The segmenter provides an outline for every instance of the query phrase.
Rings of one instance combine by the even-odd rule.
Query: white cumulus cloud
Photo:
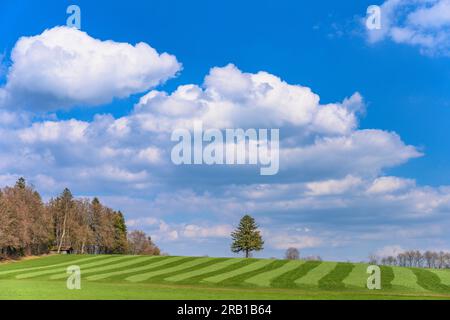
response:
[[[224,67],[216,67],[211,69],[210,73],[206,76],[203,88],[193,84],[180,86],[177,90],[170,95],[164,92],[153,91],[144,96],[136,107],[136,111],[148,131],[170,131],[175,128],[191,126],[194,120],[201,120],[207,127],[220,128],[258,127],[265,128],[294,127],[298,130],[304,130],[303,134],[310,132],[315,134],[334,135],[346,134],[357,128],[357,120],[356,113],[365,108],[361,95],[357,93],[340,103],[321,105],[319,96],[306,86],[288,84],[277,76],[264,72],[260,72],[252,74],[243,72],[234,65],[230,64]]]
[[[410,187],[415,187],[415,181],[411,179],[404,179],[396,177],[381,177],[376,179],[368,189],[367,191],[369,194],[373,194],[390,193]]]
[[[310,190],[306,193],[309,195],[319,196],[322,195],[336,195],[345,193],[350,190],[362,184],[362,180],[358,177],[354,177],[350,175],[341,180],[330,180],[314,182],[307,183],[306,187]]]
[[[385,39],[389,39],[397,43],[405,44],[417,47],[425,54],[434,55],[439,54],[450,55],[450,0],[386,0],[381,6],[381,17],[382,25],[380,30],[368,30],[368,38],[370,42],[377,42]]]
[[[7,73],[7,83],[0,93],[0,102],[13,108],[18,106],[34,110],[53,110],[81,105],[98,105],[111,102],[115,98],[124,98],[136,93],[140,93],[158,85],[177,74],[182,67],[175,57],[166,53],[160,54],[146,43],[139,43],[135,45],[110,41],[103,41],[93,38],[86,33],[73,28],[61,27],[56,27],[45,31],[40,35],[29,37],[23,37],[17,41],[11,55],[12,64]]]

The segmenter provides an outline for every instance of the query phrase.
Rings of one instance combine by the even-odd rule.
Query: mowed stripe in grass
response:
[[[298,287],[298,282],[302,278],[306,276],[309,272],[317,267],[322,264],[320,261],[306,261],[296,268],[281,275],[272,279],[271,284],[272,287],[281,288],[293,288]]]
[[[441,293],[450,293],[450,286],[446,285],[441,282],[441,280],[437,274],[428,270],[415,268],[411,271],[416,275],[417,279],[417,283],[423,288],[430,291]]]
[[[130,268],[129,267],[120,269],[113,272],[103,273],[86,277],[86,280],[93,281],[103,280],[107,279],[108,281],[113,280],[122,280],[131,274],[138,274],[141,272],[151,270],[156,270],[162,268],[170,267],[178,264],[182,260],[187,259],[183,257],[157,257],[154,259],[146,262],[141,265]]]
[[[85,255],[49,255],[49,256],[30,258],[23,260],[1,262],[0,264],[2,272],[5,271],[15,270],[22,269],[29,269],[46,268],[52,266],[58,266],[64,265],[74,260],[85,259],[92,259],[103,256]]]
[[[410,290],[419,291],[424,292],[422,291],[428,291],[425,289],[417,283],[417,277],[411,269],[397,267],[393,267],[395,268],[392,268],[394,272],[394,278],[391,283],[393,289],[406,290]]]
[[[16,275],[16,279],[26,279],[30,278],[41,277],[53,274],[66,274],[67,270],[67,267],[63,268],[53,268],[49,270],[44,270],[32,272],[23,273]],[[118,261],[127,258],[123,256],[115,256],[113,257],[109,256],[108,258],[94,261],[95,262],[81,263],[76,264],[81,268],[86,268],[103,265]],[[72,263],[67,266],[73,265],[73,261]]]
[[[255,260],[255,262],[248,265],[239,269],[234,270],[229,272],[217,275],[213,277],[209,277],[204,279],[202,282],[215,283],[219,283],[229,278],[232,278],[242,274],[245,273],[254,271],[264,267],[269,264],[273,262],[273,260]]]
[[[200,265],[212,259],[210,258],[194,258],[190,260],[181,263],[176,266],[169,268],[165,268],[161,270],[155,270],[150,272],[142,273],[125,278],[126,281],[133,282],[140,282],[148,280],[154,277],[159,277],[157,276],[169,274],[182,270],[188,269],[192,267]]]
[[[450,270],[446,269],[430,269],[428,270],[436,274],[441,279],[441,283],[450,286]]]
[[[246,285],[250,286],[254,285],[245,281],[248,279],[265,273],[272,272],[277,269],[289,262],[285,260],[275,260],[268,264],[263,267],[256,270],[243,273],[242,273],[237,276],[225,279],[224,281],[220,282],[220,285],[229,286],[237,286]]]
[[[273,280],[298,268],[298,267],[305,262],[301,261],[286,261],[288,262],[274,270],[269,270],[271,271],[261,273],[250,278],[245,281],[250,284],[265,287],[270,287]]]
[[[241,269],[252,264],[256,262],[256,260],[254,259],[235,259],[239,261],[237,262],[227,266],[227,267],[222,268],[215,271],[211,271],[207,273],[203,273],[177,282],[177,284],[190,285],[195,285],[202,284],[204,279],[217,276],[219,275],[226,274],[235,270]]]
[[[168,277],[169,278],[174,277],[182,275],[200,270],[207,269],[221,263],[222,262],[226,260],[230,260],[227,258],[209,258],[202,263],[193,265],[193,266],[179,270],[174,271],[167,273],[161,274],[157,276],[152,277],[151,280],[153,282],[166,282]]]
[[[336,267],[337,263],[333,262],[321,262],[317,267],[312,270],[306,275],[300,278],[295,281],[296,284],[302,287],[317,286],[320,279],[321,279],[330,272]]]
[[[381,285],[382,289],[392,289],[392,281],[393,281],[395,277],[394,272],[392,267],[386,266],[382,266],[380,267],[381,271]]]
[[[59,259],[44,258],[39,260],[42,264],[42,260],[45,260],[46,265],[44,264],[39,266],[33,267],[23,268],[22,266],[26,264],[26,262],[22,263],[16,264],[14,263],[2,266],[0,273],[0,277],[8,276],[15,273],[21,273],[35,271],[40,270],[51,269],[66,266],[68,266],[79,263],[83,263],[87,261],[107,259],[109,257],[102,256],[93,256],[85,257],[80,259],[80,256],[72,256],[73,259],[64,259],[65,261],[60,263],[51,264],[52,261],[59,261],[63,259]],[[59,258],[60,256],[56,257]],[[28,262],[32,261],[27,261]]]
[[[216,264],[207,267],[199,268],[199,269],[188,272],[184,272],[180,274],[166,278],[165,281],[174,282],[178,282],[183,281],[187,279],[200,276],[226,268],[229,266],[240,262],[243,259],[237,259],[223,258],[225,259]]]
[[[105,271],[116,270],[121,268],[126,267],[132,266],[143,262],[147,262],[152,259],[155,259],[155,257],[128,257],[128,259],[124,259],[127,261],[119,262],[121,261],[116,261],[111,264],[105,266],[89,268],[81,268],[81,276],[84,278],[87,274],[100,273]],[[68,275],[62,274],[51,275],[50,279],[54,280],[66,278]]]
[[[338,290],[346,288],[343,280],[348,277],[352,270],[354,269],[355,265],[351,263],[338,263],[333,270],[319,280],[318,285],[319,283],[319,288],[327,290]]]
[[[353,288],[362,289],[367,288],[367,280],[370,275],[367,272],[368,264],[355,264],[355,266],[348,276],[345,278],[343,282],[345,286],[349,288]]]

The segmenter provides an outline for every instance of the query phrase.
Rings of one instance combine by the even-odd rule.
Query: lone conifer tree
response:
[[[235,231],[231,234],[233,241],[231,248],[232,252],[237,253],[241,252],[245,252],[246,258],[249,258],[252,251],[259,251],[263,249],[264,242],[258,229],[258,226],[255,221],[251,216],[247,215],[242,218],[238,227]]]
[[[124,254],[127,252],[128,248],[127,249],[128,244],[127,239],[127,228],[126,224],[125,219],[121,211],[117,211],[119,212],[114,212],[114,220],[113,224],[114,228],[114,242],[112,250],[112,253],[117,254]]]

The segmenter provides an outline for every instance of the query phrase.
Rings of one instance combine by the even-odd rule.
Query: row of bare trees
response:
[[[432,251],[428,251],[422,252],[418,250],[410,250],[397,254],[396,256],[378,257],[373,255],[369,258],[371,264],[378,264],[392,266],[412,267],[425,268],[437,268],[439,269],[450,268],[450,253],[441,251],[439,252]]]
[[[137,231],[128,234],[123,214],[105,206],[96,198],[92,200],[84,199],[75,199],[70,191],[66,188],[58,197],[51,199],[48,203],[44,203],[39,194],[32,186],[27,185],[25,180],[21,177],[14,187],[7,187],[0,190],[0,256],[8,257],[45,254],[52,250],[58,252],[69,247],[73,253],[84,254],[147,254],[160,255],[159,250],[145,233]]]
[[[302,258],[300,256],[300,252],[297,248],[291,247],[287,249],[285,253],[285,259],[288,260],[301,260],[299,259],[306,261],[322,261],[322,259],[320,256],[316,255],[307,256]]]

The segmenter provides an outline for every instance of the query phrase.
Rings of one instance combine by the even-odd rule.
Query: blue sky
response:
[[[287,244],[298,246],[306,254],[321,254],[324,258],[362,260],[373,251],[386,252],[395,248],[450,249],[449,238],[442,229],[448,224],[450,161],[449,120],[450,114],[450,12],[447,0],[420,1],[412,0],[379,2],[384,16],[382,34],[372,35],[364,28],[363,20],[371,1],[338,2],[334,1],[151,1],[20,1],[4,0],[0,5],[0,52],[4,52],[2,82],[15,103],[5,102],[0,108],[3,117],[16,120],[1,121],[3,140],[18,139],[13,145],[4,142],[0,175],[4,185],[24,175],[49,197],[68,185],[78,196],[100,195],[105,202],[124,211],[132,228],[141,228],[155,235],[164,250],[174,254],[230,255],[227,231],[247,212],[256,216],[269,240],[260,256],[281,256]],[[280,78],[285,83],[309,88],[320,97],[320,105],[337,104],[345,110],[344,98],[360,97],[358,110],[349,111],[358,121],[347,119],[350,129],[331,135],[317,131],[309,139],[331,138],[338,142],[323,154],[300,155],[299,162],[291,152],[278,176],[268,179],[234,168],[175,168],[163,154],[161,161],[147,166],[129,164],[127,146],[133,145],[133,153],[150,149],[145,139],[153,140],[151,150],[167,150],[169,143],[154,130],[146,135],[134,131],[140,118],[135,108],[142,103],[141,98],[151,90],[166,91],[168,95],[180,86],[191,84],[220,91],[226,90],[213,81],[237,71],[243,77],[263,71]],[[76,3],[82,10],[82,29],[90,38],[118,43],[146,43],[160,53],[167,52],[183,66],[163,69],[164,76],[148,75],[159,84],[139,86],[133,90],[115,92],[117,85],[105,89],[105,96],[116,98],[95,103],[93,95],[87,100],[57,96],[57,90],[70,90],[66,87],[44,88],[55,83],[52,79],[42,83],[38,97],[30,95],[30,81],[20,80],[31,74],[38,78],[47,65],[27,63],[25,68],[13,68],[23,59],[29,62],[31,55],[24,54],[12,62],[11,53],[21,37],[39,36],[47,29],[64,25],[67,18],[66,7]],[[133,133],[129,140],[113,141],[107,130],[119,119],[126,119]],[[112,158],[92,155],[92,159],[80,164],[73,152],[86,153],[87,147],[108,145],[114,151]],[[292,138],[302,134],[304,129],[280,116],[281,132],[297,132]],[[353,135],[359,135],[352,143],[360,149],[347,154],[338,147]],[[209,87],[204,80],[214,67],[224,68],[223,75],[213,76]],[[256,127],[267,120],[259,113],[252,120]],[[66,140],[57,138],[72,130],[77,137]],[[151,121],[170,121],[159,114],[152,114]],[[76,139],[88,134],[82,130],[93,132],[88,142]],[[337,159],[320,167],[323,156]],[[25,155],[31,160],[18,163],[13,158]],[[98,178],[96,168],[106,168],[107,173]],[[112,59],[110,68],[125,68]],[[47,108],[52,95],[60,97]],[[174,104],[169,95],[163,106]],[[158,108],[157,101],[144,108]],[[262,199],[252,194],[256,190],[262,194]],[[42,165],[32,165],[32,161],[42,161]],[[70,152],[63,142],[72,144]],[[411,16],[404,17],[405,7]],[[287,107],[280,104],[274,111]],[[225,69],[230,62],[235,68]],[[13,74],[16,80],[6,80]]]

